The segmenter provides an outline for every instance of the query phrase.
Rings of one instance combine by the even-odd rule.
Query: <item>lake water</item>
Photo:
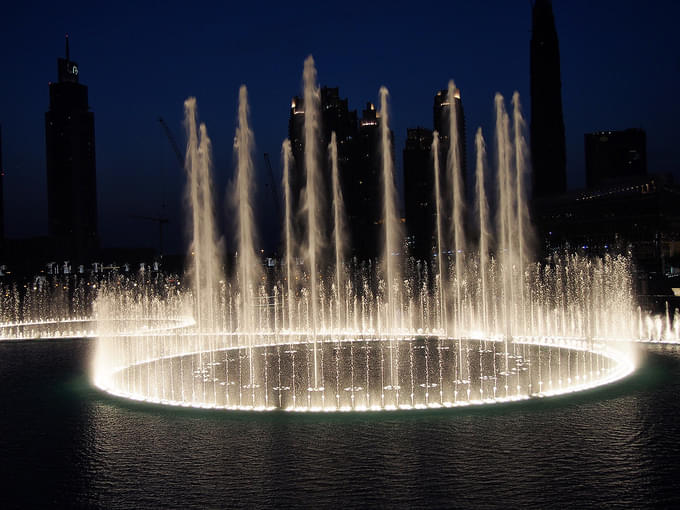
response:
[[[88,340],[0,342],[0,508],[49,506],[123,508],[158,507],[388,507],[601,507],[652,508],[680,506],[680,348],[663,346],[641,347],[641,366],[633,376],[611,386],[576,395],[471,409],[325,415],[277,413],[259,414],[174,409],[122,401],[103,394],[90,386],[87,373],[92,342]]]

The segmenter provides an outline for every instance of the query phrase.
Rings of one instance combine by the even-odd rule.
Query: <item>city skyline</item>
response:
[[[115,20],[99,31],[106,15],[92,8],[72,17],[68,11],[56,12],[51,26],[29,41],[20,36],[20,28],[28,22],[28,13],[14,12],[8,17],[16,22],[3,30],[2,39],[13,38],[16,48],[4,58],[18,78],[2,82],[2,113],[7,237],[39,236],[46,234],[45,149],[40,117],[47,107],[47,81],[54,79],[54,59],[61,56],[64,32],[71,34],[71,53],[83,68],[83,80],[90,88],[90,105],[97,114],[97,159],[101,231],[104,246],[153,245],[155,226],[130,219],[130,214],[155,215],[164,201],[168,203],[170,244],[182,245],[181,201],[184,178],[156,118],[163,115],[182,146],[181,105],[186,96],[196,95],[202,122],[206,122],[215,150],[216,195],[221,203],[232,175],[231,143],[235,121],[238,85],[242,82],[249,87],[260,191],[267,185],[262,152],[269,152],[278,177],[280,143],[285,139],[290,98],[299,94],[303,59],[311,52],[319,67],[319,84],[339,88],[353,111],[369,101],[376,103],[379,85],[390,88],[398,187],[402,187],[402,153],[407,128],[431,126],[431,96],[453,78],[462,91],[468,123],[467,144],[479,124],[490,139],[494,92],[499,91],[508,98],[517,89],[529,114],[529,51],[531,6],[494,4],[495,17],[470,6],[462,6],[451,24],[420,14],[406,20],[399,8],[377,11],[373,20],[391,21],[376,27],[369,47],[350,41],[330,43],[332,32],[322,37],[324,25],[321,11],[283,19],[309,28],[309,34],[293,31],[278,60],[272,55],[277,41],[276,12],[267,15],[269,32],[250,40],[255,55],[266,56],[263,61],[242,55],[222,56],[214,53],[245,50],[232,44],[220,45],[219,27],[207,27],[193,46],[185,35],[172,39],[180,19],[177,7],[170,4],[147,31],[135,32],[152,14],[142,10],[134,21]],[[637,12],[634,3],[617,3],[617,16],[605,13],[607,6],[587,7],[591,16],[576,17],[586,3],[553,3],[560,46],[567,145],[568,188],[584,186],[583,132],[643,126],[648,135],[649,172],[678,172],[678,151],[670,141],[670,122],[678,108],[671,101],[671,80],[654,79],[654,65],[659,77],[678,72],[677,63],[664,55],[673,46],[658,43],[672,37],[664,28],[637,41],[638,49],[626,42],[625,29],[647,17],[656,18],[664,5]],[[506,31],[507,46],[495,44],[497,37],[483,45],[473,27]],[[370,23],[357,17],[361,11],[355,6],[343,6],[341,18],[359,29]],[[238,42],[237,33],[256,26],[253,12],[222,13],[229,27],[230,14],[243,17],[244,26],[229,36]],[[643,67],[625,76],[612,76],[625,57]],[[398,31],[410,26],[422,32],[421,40],[408,42],[395,37]],[[432,41],[451,41],[450,47],[478,44],[466,52],[432,46]],[[592,42],[607,37],[608,52],[597,51]],[[210,55],[193,54],[207,41]],[[652,59],[641,60],[650,47],[657,49]],[[574,71],[578,68],[593,75],[589,80]],[[657,20],[662,24],[672,17],[666,14]],[[118,38],[111,32],[126,28]],[[421,31],[430,24],[431,34]],[[654,86],[655,94],[643,92]],[[222,204],[217,211],[225,216]],[[669,3],[664,8],[678,9]]]

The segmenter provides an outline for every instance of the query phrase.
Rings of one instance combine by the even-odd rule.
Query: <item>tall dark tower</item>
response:
[[[360,259],[371,259],[379,256],[381,249],[380,225],[384,215],[382,189],[381,122],[380,113],[372,103],[367,103],[359,123],[357,145],[357,153],[350,177],[351,184],[348,188],[346,198],[348,222],[350,226],[353,254]],[[390,130],[390,137],[393,142],[393,134]]]
[[[562,105],[559,47],[552,8],[551,0],[536,0],[533,6],[532,33],[530,48],[531,123],[530,127],[533,176],[533,196],[539,197],[566,192],[566,163],[565,132]]]
[[[410,251],[410,255],[419,260],[429,261],[432,255],[434,243],[433,238],[436,228],[436,212],[433,165],[431,150],[433,139],[433,132],[428,129],[419,127],[407,129],[407,136],[403,155],[405,208],[407,232],[407,241]]]
[[[2,129],[0,125],[0,256],[4,255],[5,242],[4,219],[4,187],[3,183],[4,177],[4,173],[2,153]]]
[[[66,56],[58,59],[58,82],[49,84],[50,107],[45,116],[48,213],[48,233],[57,250],[56,256],[65,257],[77,262],[87,262],[95,255],[98,245],[96,174],[94,116],[89,107],[87,87],[79,83],[79,68],[76,62],[70,60],[68,35],[66,38]]]

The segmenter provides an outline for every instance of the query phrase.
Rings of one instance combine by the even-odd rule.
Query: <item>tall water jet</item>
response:
[[[294,296],[292,287],[293,283],[293,217],[290,175],[290,166],[293,158],[290,140],[286,139],[282,144],[283,175],[282,180],[284,195],[284,232],[285,254],[285,267],[286,295],[288,319],[288,329],[292,331],[293,325]]]
[[[311,314],[309,327],[313,336],[314,348],[314,388],[319,388],[319,370],[317,342],[318,320],[318,277],[319,271],[318,262],[319,250],[322,243],[321,237],[322,215],[321,201],[323,194],[323,189],[318,159],[318,152],[317,143],[319,131],[320,103],[320,93],[317,83],[317,75],[313,57],[309,55],[305,61],[303,74],[304,92],[304,154],[306,178],[306,186],[304,190],[304,205],[307,215],[307,258],[310,281],[310,288]]]
[[[218,245],[215,234],[211,171],[211,143],[204,124],[197,125],[196,98],[191,97],[184,102],[185,116],[184,124],[187,135],[187,146],[185,166],[188,175],[187,192],[188,204],[191,217],[190,225],[191,245],[191,268],[194,298],[194,315],[199,332],[214,328],[215,285],[220,279]]]
[[[519,280],[521,315],[522,323],[518,325],[523,329],[526,318],[526,309],[523,279],[524,268],[528,259],[528,241],[531,237],[529,211],[527,205],[527,197],[526,188],[528,180],[529,167],[527,153],[527,145],[525,136],[526,128],[522,113],[519,93],[515,91],[512,98],[513,110],[514,145],[515,159],[516,185],[516,206],[518,253]]]
[[[455,285],[456,295],[454,315],[455,324],[462,324],[462,303],[461,288],[463,277],[463,260],[465,249],[465,236],[463,224],[464,200],[464,194],[462,178],[462,165],[460,149],[460,135],[458,125],[458,113],[455,101],[461,97],[452,79],[448,84],[447,96],[449,104],[449,148],[447,158],[447,167],[452,195],[452,232],[455,254]]]
[[[445,277],[442,242],[442,200],[440,175],[439,146],[439,133],[434,130],[431,151],[433,158],[434,186],[434,190],[436,210],[436,233],[437,243],[436,252],[438,268],[440,309],[440,326],[446,333],[448,330],[448,325],[446,315],[446,291],[444,283]]]
[[[343,264],[345,253],[346,236],[345,231],[344,203],[340,185],[338,161],[337,139],[335,131],[332,131],[331,140],[329,147],[332,173],[332,184],[333,206],[335,258],[335,266],[336,306],[337,325],[341,328],[344,323],[344,291]]]
[[[481,127],[477,131],[475,136],[476,158],[476,189],[479,224],[479,264],[481,304],[481,324],[485,333],[488,333],[489,329],[487,293],[487,271],[489,252],[489,222],[488,217],[489,213],[485,185],[486,153],[486,149]]]
[[[502,266],[503,282],[503,322],[506,335],[511,335],[513,326],[510,307],[514,304],[513,267],[515,263],[513,238],[515,238],[514,225],[514,201],[516,192],[513,186],[512,171],[512,144],[510,140],[510,133],[509,118],[506,112],[503,97],[499,92],[495,96],[497,153],[498,163],[497,169],[498,175],[497,179],[498,191],[498,248],[499,258]]]
[[[498,258],[488,254],[492,235],[484,186],[486,166],[484,140],[477,132],[477,198],[481,237],[478,265],[470,252],[450,277],[441,251],[448,250],[451,186],[436,132],[433,144],[438,219],[437,237],[440,279],[450,282],[432,292],[427,264],[417,264],[410,273],[399,269],[400,240],[386,90],[381,90],[381,115],[377,116],[383,149],[382,186],[376,199],[383,199],[385,251],[381,264],[341,265],[343,239],[336,240],[336,269],[342,266],[344,273],[325,272],[332,262],[319,255],[326,224],[321,209],[322,184],[318,92],[311,58],[305,65],[305,89],[318,97],[307,97],[308,117],[305,163],[307,178],[302,211],[313,231],[305,231],[305,272],[298,275],[292,261],[298,253],[291,198],[291,144],[282,144],[286,201],[286,267],[261,282],[254,245],[252,207],[252,134],[249,129],[245,88],[241,99],[235,144],[238,160],[232,195],[237,209],[238,261],[233,277],[221,280],[216,259],[203,260],[215,247],[212,223],[210,180],[210,144],[204,127],[197,127],[194,104],[189,106],[187,165],[195,251],[193,288],[188,292],[172,278],[151,281],[147,272],[121,290],[119,281],[105,282],[93,309],[97,319],[96,385],[117,395],[163,404],[231,409],[346,410],[437,408],[488,402],[503,402],[578,390],[613,381],[633,369],[628,354],[621,352],[619,340],[633,330],[656,340],[680,331],[678,312],[671,327],[670,309],[664,317],[634,317],[630,260],[623,257],[598,259],[564,255],[554,256],[550,263],[524,264],[526,223],[518,230],[525,185],[523,155],[522,122],[515,102],[513,130],[501,97],[496,97],[498,153]],[[330,153],[337,220],[341,219],[337,152],[339,141],[333,138]],[[21,314],[41,307],[40,284],[26,295]],[[344,293],[344,321],[334,322],[334,311],[339,308],[333,284]],[[0,294],[16,321],[19,303],[4,292]],[[204,304],[212,279],[224,286]],[[217,330],[210,319],[212,305],[225,326]],[[519,299],[512,299],[525,284],[525,310],[518,310]],[[453,276],[460,286],[454,308]],[[450,143],[460,148],[454,126]],[[11,324],[6,326],[22,336],[25,330]],[[329,337],[326,327],[341,326]],[[284,320],[287,291],[288,329]],[[450,331],[442,331],[442,314],[446,322]],[[449,104],[455,109],[455,88]],[[301,105],[293,112],[305,114]],[[285,270],[287,284],[280,285]]]
[[[399,247],[401,232],[397,210],[397,197],[394,179],[394,169],[392,155],[391,133],[389,127],[389,115],[387,102],[389,93],[385,86],[379,89],[380,103],[380,124],[382,168],[383,204],[383,221],[385,240],[383,256],[385,283],[385,331],[390,334],[389,349],[389,385],[385,387],[394,392],[394,404],[399,405],[399,355],[398,350],[392,337],[397,325],[397,297],[396,292],[400,279],[398,263]]]
[[[236,175],[232,198],[237,212],[238,258],[237,267],[241,300],[241,331],[249,333],[253,332],[256,326],[254,314],[258,292],[260,266],[255,247],[255,234],[256,230],[253,213],[252,202],[254,184],[252,152],[253,148],[253,134],[249,126],[249,111],[246,85],[241,85],[239,92],[238,124],[234,141],[234,149],[237,161]]]
[[[386,317],[385,324],[388,331],[397,326],[395,287],[398,283],[399,278],[398,255],[400,251],[399,245],[401,229],[397,212],[397,195],[394,180],[394,166],[392,156],[392,148],[388,108],[387,102],[389,93],[386,87],[381,87],[379,91],[380,101],[380,125],[382,169],[384,238],[385,244],[384,248],[383,261],[385,265],[385,297]]]
[[[239,91],[238,125],[234,139],[234,151],[236,158],[236,173],[234,185],[232,189],[232,202],[235,206],[237,226],[237,268],[240,303],[238,330],[241,336],[239,343],[247,346],[248,384],[243,387],[249,391],[252,405],[255,406],[257,401],[256,392],[258,385],[256,381],[257,359],[253,354],[253,348],[255,341],[255,332],[258,325],[256,317],[259,281],[259,264],[255,248],[255,225],[251,200],[254,186],[252,153],[253,147],[253,134],[249,126],[247,92],[247,88],[243,84]],[[244,397],[240,395],[240,401]]]

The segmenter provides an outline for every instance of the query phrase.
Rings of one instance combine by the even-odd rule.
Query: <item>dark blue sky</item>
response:
[[[89,86],[89,102],[95,114],[100,231],[104,246],[156,245],[156,225],[129,218],[131,214],[156,215],[165,195],[172,248],[181,250],[181,198],[184,176],[156,119],[163,115],[183,147],[182,118],[183,99],[196,95],[201,116],[213,141],[217,193],[223,202],[233,165],[232,150],[239,86],[245,82],[249,90],[260,189],[266,183],[262,152],[270,152],[278,177],[280,145],[286,136],[290,98],[300,91],[304,57],[314,54],[321,85],[339,86],[341,94],[359,111],[367,101],[376,102],[380,85],[388,86],[399,167],[407,127],[431,126],[433,94],[453,78],[462,91],[469,141],[480,124],[489,136],[493,127],[493,95],[497,90],[509,98],[518,89],[529,117],[529,50],[531,11],[530,1],[487,0],[451,2],[344,2],[283,5],[277,2],[149,2],[9,2],[0,12],[0,47],[3,71],[0,83],[0,120],[2,124],[5,179],[6,231],[9,237],[44,235],[46,224],[44,113],[48,106],[48,82],[56,79],[56,59],[64,54],[64,33],[70,33],[72,59],[79,63],[81,82]],[[557,0],[553,1],[560,46],[570,189],[584,185],[583,133],[596,130],[641,127],[647,130],[649,171],[680,173],[680,152],[676,125],[680,115],[676,90],[680,81],[680,56],[677,25],[680,3],[674,0],[650,2],[618,0]],[[261,208],[266,216],[272,200],[266,200]]]

